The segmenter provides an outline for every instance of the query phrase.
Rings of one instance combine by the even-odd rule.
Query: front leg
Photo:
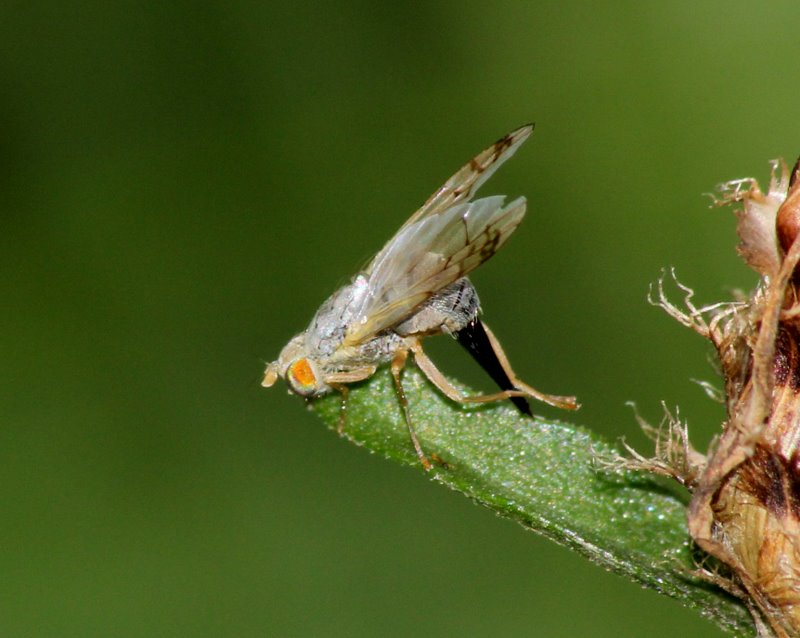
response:
[[[337,427],[337,432],[341,437],[344,433],[349,395],[349,388],[347,384],[364,380],[372,376],[376,370],[376,366],[365,366],[365,367],[343,372],[333,373],[325,377],[325,383],[341,394],[341,401],[339,417]]]

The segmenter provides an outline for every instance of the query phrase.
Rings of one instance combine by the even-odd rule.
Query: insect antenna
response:
[[[488,374],[502,390],[517,390],[500,361],[482,323],[479,318],[475,317],[463,328],[455,333],[456,339]],[[532,417],[532,413],[529,403],[524,397],[516,396],[509,398],[521,413]]]

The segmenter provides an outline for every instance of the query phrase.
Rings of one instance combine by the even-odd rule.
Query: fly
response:
[[[510,399],[522,413],[531,415],[528,397],[565,409],[577,409],[575,397],[544,394],[525,383],[516,376],[497,338],[480,319],[480,304],[476,290],[466,276],[496,253],[521,222],[527,207],[523,196],[506,205],[504,196],[492,196],[470,201],[479,187],[507,160],[532,133],[532,124],[515,130],[473,158],[453,176],[418,209],[353,281],[337,291],[322,304],[307,329],[290,340],[276,360],[267,365],[262,385],[269,388],[282,376],[294,393],[311,399],[335,390],[343,396],[338,431],[344,432],[349,384],[370,378],[380,365],[389,364],[413,447],[426,471],[432,467],[417,438],[400,376],[410,353],[420,370],[445,396],[457,403],[481,403]],[[502,389],[498,393],[464,397],[422,351],[422,338],[443,332],[457,339]]]

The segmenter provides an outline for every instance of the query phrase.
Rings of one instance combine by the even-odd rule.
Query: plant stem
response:
[[[600,467],[597,460],[614,458],[618,453],[604,440],[578,426],[537,417],[532,420],[517,413],[508,403],[463,407],[443,398],[411,364],[404,372],[403,381],[419,441],[429,458],[441,460],[430,473],[433,479],[540,534],[579,553],[603,567],[644,586],[677,599],[736,636],[752,636],[754,627],[746,608],[734,598],[691,574],[697,568],[686,526],[685,500],[670,486],[648,476],[626,470]],[[393,460],[422,469],[410,441],[390,375],[384,369],[367,381],[351,387],[344,435],[357,444]],[[333,431],[339,420],[340,397],[330,396],[313,402],[313,409]]]

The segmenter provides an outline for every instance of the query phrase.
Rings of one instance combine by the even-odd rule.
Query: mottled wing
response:
[[[443,213],[459,203],[469,201],[483,183],[487,181],[502,164],[514,154],[519,147],[533,132],[533,124],[528,124],[511,132],[480,153],[458,171],[449,179],[406,221],[397,234],[423,218]],[[380,252],[367,269],[366,273],[370,273],[375,263],[380,257]],[[389,241],[381,252],[386,251],[396,237]]]
[[[425,216],[410,224],[406,224],[373,261],[368,283],[368,291],[346,334],[344,345],[353,345],[363,342],[383,330],[390,328],[410,316],[418,306],[437,292],[470,272],[487,260],[502,246],[521,221],[526,211],[526,200],[520,197],[504,208],[504,196],[494,196],[470,202],[459,203],[438,214]]]

